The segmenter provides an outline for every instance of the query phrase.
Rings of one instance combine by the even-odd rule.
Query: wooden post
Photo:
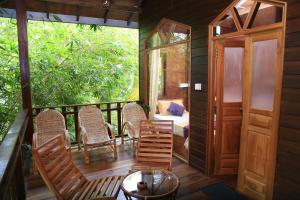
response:
[[[75,106],[73,107],[74,115],[75,131],[76,138],[78,146],[78,150],[81,150],[81,137],[79,127],[78,113],[79,111],[78,106]]]
[[[122,129],[121,118],[121,113],[122,107],[121,109],[121,104],[119,101],[117,104],[117,116],[118,130],[118,136],[121,136]]]
[[[28,47],[27,24],[27,16],[26,9],[25,0],[16,0],[16,9],[17,27],[18,35],[19,57],[20,68],[21,78],[22,99],[22,103],[23,109],[28,109],[29,115],[30,120],[29,121],[28,126],[25,137],[25,142],[30,143],[31,145],[32,141],[33,127],[32,110],[32,103],[31,92],[30,77],[29,60],[28,51]]]

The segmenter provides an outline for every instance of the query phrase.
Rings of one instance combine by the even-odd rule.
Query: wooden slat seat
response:
[[[57,136],[50,140],[46,143],[40,146],[33,149],[33,154],[36,165],[40,174],[47,185],[52,192],[56,195],[57,199],[62,199],[67,200],[72,199],[76,200],[91,199],[116,199],[118,195],[123,177],[119,176],[105,177],[100,179],[94,180],[87,180],[86,178],[76,166],[72,160],[71,156],[67,151],[64,145],[64,140],[63,136]]]
[[[173,120],[144,120],[140,122],[140,134],[137,153],[136,159],[136,163],[133,167],[133,170],[149,169],[154,168],[159,168],[169,170],[171,170],[171,166],[173,147]]]

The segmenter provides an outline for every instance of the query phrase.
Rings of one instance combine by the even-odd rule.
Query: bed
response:
[[[174,129],[173,144],[174,156],[186,162],[188,162],[188,158],[189,140],[189,112],[185,112],[182,116],[166,115],[155,114],[154,119],[157,120],[173,120],[174,122]]]
[[[174,134],[182,137],[187,138],[188,137],[188,133],[189,117],[189,112],[185,112],[181,117],[172,115],[165,115],[155,114],[154,117],[155,120],[173,120],[174,122]]]

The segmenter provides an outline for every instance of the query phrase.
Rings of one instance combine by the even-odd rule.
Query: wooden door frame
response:
[[[215,45],[216,43],[216,49],[218,50],[217,57],[215,57],[216,67],[216,80],[214,83],[216,84],[215,93],[219,98],[215,101],[215,105],[216,111],[218,114],[216,117],[216,127],[214,136],[215,138],[214,140],[215,144],[216,144],[222,141],[220,137],[217,135],[223,133],[222,121],[224,118],[223,114],[224,112],[223,108],[224,104],[223,100],[224,96],[224,88],[218,87],[218,85],[224,81],[224,59],[222,59],[225,55],[225,48],[245,48],[245,44],[244,41],[237,40],[237,41],[225,38],[217,40],[216,39]],[[213,149],[215,149],[214,154],[214,158],[218,157],[221,150],[222,146],[217,146]],[[218,168],[220,164],[217,159],[214,159],[214,170],[215,172]],[[240,102],[232,102],[229,104],[233,105],[240,104]],[[224,176],[218,174],[217,177],[219,177]],[[219,129],[216,128],[219,127]],[[223,175],[226,176],[228,175]]]
[[[214,133],[213,135],[214,127],[214,104],[215,92],[214,88],[215,86],[216,64],[216,58],[215,45],[216,41],[222,39],[226,39],[244,36],[246,36],[252,33],[256,33],[269,31],[276,30],[282,30],[281,39],[282,49],[280,57],[281,62],[280,65],[283,69],[284,55],[286,27],[286,23],[287,3],[285,2],[274,0],[255,0],[253,7],[254,8],[257,2],[264,3],[264,2],[272,5],[277,6],[282,8],[282,20],[281,22],[268,25],[259,26],[254,28],[247,28],[253,13],[254,13],[254,9],[251,9],[250,13],[247,17],[243,28],[236,19],[236,13],[234,10],[234,6],[241,0],[235,0],[209,24],[208,29],[208,80],[208,102],[207,121],[206,146],[206,153],[205,172],[207,176],[212,176],[214,171]],[[237,32],[223,34],[219,36],[214,36],[214,28],[219,20],[221,20],[229,11],[232,11],[233,15],[234,22],[237,28]],[[278,106],[280,107],[280,103]],[[278,135],[278,129],[277,132]],[[275,157],[276,160],[276,154]]]
[[[250,107],[251,86],[244,85],[243,90],[247,92],[247,94],[242,94],[250,98],[244,98],[243,104],[243,108],[245,108],[245,112],[243,114],[243,119],[244,119],[241,136],[241,146],[244,147],[246,146],[245,136],[248,130],[247,124],[248,124],[250,120],[249,114],[247,117],[247,113],[251,112],[251,113],[255,112],[263,115],[272,117],[271,128],[271,132],[275,133],[270,140],[270,151],[274,154],[270,154],[268,159],[269,161],[267,168],[270,175],[267,175],[267,182],[272,184],[267,186],[266,191],[266,199],[272,199],[272,194],[271,192],[273,187],[275,174],[276,155],[277,151],[278,129],[278,125],[280,112],[281,94],[282,85],[283,67],[283,59],[282,55],[284,51],[282,36],[282,31],[278,29],[271,31],[266,31],[262,33],[258,33],[252,34],[246,39],[246,46],[250,47],[249,51],[245,58],[245,63],[247,63],[245,67],[248,83],[252,78],[252,72],[248,70],[250,70],[250,66],[252,66],[253,47],[251,44],[258,41],[265,41],[267,40],[278,39],[276,53],[277,51],[275,74],[275,83],[274,100],[273,107],[272,111],[262,110],[255,109]],[[245,156],[240,161],[243,165],[239,167],[239,173],[242,173],[246,167],[244,162],[245,160]],[[244,155],[246,154],[246,149],[241,147],[240,153]],[[243,181],[241,175],[238,179],[238,185]],[[279,52],[277,49],[281,49]]]
[[[166,18],[162,18],[160,21],[144,40],[144,64],[143,73],[144,77],[143,84],[144,91],[143,98],[143,103],[148,105],[149,103],[149,85],[150,87],[149,80],[149,58],[148,56],[150,51],[158,49],[161,49],[175,46],[183,44],[187,44],[188,49],[190,54],[186,57],[190,60],[189,61],[187,68],[187,75],[189,87],[187,92],[188,96],[188,102],[187,102],[189,113],[189,138],[190,136],[190,130],[191,132],[190,125],[191,119],[190,115],[191,111],[191,77],[192,55],[191,51],[192,31],[192,27],[188,25]],[[150,38],[157,32],[159,32],[159,27],[166,22],[167,22],[175,24],[180,27],[189,30],[189,38],[186,40],[168,44],[164,44],[156,47],[150,48],[147,47],[147,43]],[[190,151],[188,148],[188,155],[187,162],[189,165]],[[190,137],[189,139],[189,143],[188,145],[190,149]],[[183,161],[182,158],[179,157],[177,158]]]

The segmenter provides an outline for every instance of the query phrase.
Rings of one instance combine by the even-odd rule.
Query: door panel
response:
[[[215,148],[215,164],[214,175],[226,175],[237,174],[238,170],[241,126],[242,88],[242,75],[243,57],[244,51],[243,42],[230,42],[220,41],[217,46],[218,55],[217,62],[217,95],[216,99],[217,111],[217,122],[215,140],[216,141]]]
[[[280,48],[281,44],[279,39],[281,32],[277,30],[272,32],[249,35],[246,39],[245,52],[245,59],[243,109],[244,109],[241,139],[241,144],[239,165],[238,190],[253,199],[272,199],[272,191],[274,179],[278,122],[279,108],[281,89],[282,67],[280,55]]]

